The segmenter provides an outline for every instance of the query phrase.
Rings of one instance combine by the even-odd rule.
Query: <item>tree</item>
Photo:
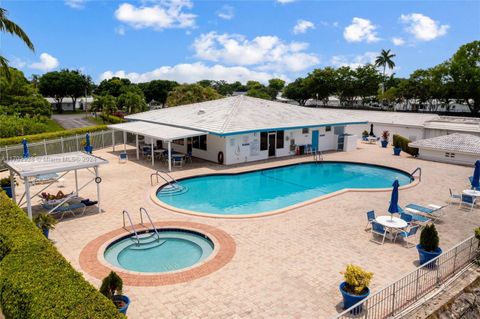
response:
[[[180,84],[174,81],[162,80],[154,80],[149,82],[141,83],[137,86],[142,90],[144,95],[147,102],[154,100],[162,104],[162,106],[165,106],[168,94],[171,91]]]
[[[372,97],[377,97],[379,85],[382,80],[380,75],[377,70],[374,66],[370,64],[365,64],[367,65],[360,66],[355,69],[356,87],[356,95],[362,97],[362,105],[364,105],[367,100]]]
[[[281,79],[277,78],[274,78],[269,80],[267,90],[272,100],[275,100],[279,92],[281,92],[285,86],[285,81]]]
[[[336,81],[335,79],[336,87],[336,91],[341,103],[344,104],[352,105],[357,95],[357,91],[358,83],[356,77],[355,71],[348,66],[337,68],[336,73]]]
[[[175,87],[168,95],[167,100],[167,106],[170,107],[175,106],[195,103],[218,99],[223,97],[211,87],[203,87],[198,84],[184,84]]]
[[[336,70],[330,67],[327,67],[323,69],[316,69],[311,73],[310,73],[306,79],[307,86],[310,97],[318,99],[322,101],[325,106],[328,101],[329,96],[335,92],[336,86]]]
[[[450,68],[449,73],[453,81],[453,87],[456,97],[465,101],[467,104],[471,112],[476,115],[480,112],[480,41],[475,41],[462,45],[450,60]]]
[[[383,74],[382,95],[385,89],[385,79],[386,67],[388,66],[389,69],[394,69],[395,65],[394,61],[392,60],[396,55],[392,53],[391,54],[391,49],[387,50],[382,49],[379,56],[377,56],[375,62],[375,66],[379,67],[383,67]]]
[[[117,107],[115,97],[111,96],[113,95],[106,94],[106,95],[95,96],[94,100],[91,106],[91,111],[95,111],[96,112],[100,111],[104,114],[108,116],[112,114],[113,112],[117,111]]]
[[[67,86],[66,86],[68,74],[66,72],[53,71],[44,74],[39,80],[39,85],[38,85],[40,93],[45,97],[51,97],[55,99],[57,111],[61,114],[63,112],[62,105],[62,101],[67,95]]]
[[[284,90],[284,95],[288,98],[294,100],[300,104],[298,105],[300,105],[304,106],[306,102],[310,97],[310,92],[308,91],[307,82],[304,78],[297,78],[295,81],[287,85]]]
[[[96,89],[94,93],[97,95],[110,95],[114,97],[117,97],[121,94],[125,92],[126,88],[132,85],[131,81],[129,79],[116,77],[113,77],[109,79],[103,80],[100,84]]]
[[[76,102],[79,97],[84,96],[88,94],[92,91],[92,81],[90,76],[84,75],[79,71],[75,70],[69,71],[71,70],[63,70],[60,72],[66,72],[65,76],[66,80],[66,93],[72,100],[72,110],[75,111]]]
[[[0,7],[0,31],[3,32],[9,33],[21,39],[30,50],[35,51],[34,45],[33,44],[27,35],[20,26],[15,23],[7,18],[7,10]],[[10,71],[8,64],[8,60],[4,57],[0,55],[0,64],[7,79],[10,79],[10,75],[9,71]]]
[[[268,100],[271,100],[272,97],[271,96],[267,91],[266,89],[258,88],[252,88],[247,91],[246,95],[252,97]]]
[[[129,114],[141,112],[146,110],[147,109],[147,105],[143,96],[136,93],[132,91],[127,91],[129,92],[122,93],[117,99],[117,107],[122,109]]]

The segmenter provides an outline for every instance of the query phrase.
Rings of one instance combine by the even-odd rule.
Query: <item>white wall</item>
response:
[[[218,154],[221,150],[224,154],[225,159],[225,137],[222,137],[214,135],[208,134],[207,137],[207,151],[203,150],[194,148],[192,148],[192,156],[214,162],[217,162]],[[187,139],[184,139],[184,145],[179,145],[172,142],[172,150],[182,153],[187,153]],[[164,148],[167,149],[167,144],[164,142]]]
[[[374,124],[374,134],[380,138],[384,130],[385,131],[389,131],[390,135],[390,142],[392,139],[394,134],[397,134],[407,138],[413,141],[419,140],[424,138],[424,130],[423,128],[403,126],[399,125],[387,124]],[[350,125],[346,127],[346,133],[354,134],[361,138],[363,130],[370,132],[370,124],[358,124],[356,125]]]
[[[469,154],[459,153],[455,153],[455,158],[447,157],[445,155],[446,151],[423,149],[419,149],[419,158],[432,161],[449,163],[465,165],[473,166],[476,160],[478,160],[480,156],[477,156]]]

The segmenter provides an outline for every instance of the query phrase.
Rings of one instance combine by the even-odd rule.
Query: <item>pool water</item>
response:
[[[128,236],[108,246],[104,253],[105,259],[111,264],[117,267],[140,272],[168,272],[190,267],[204,260],[210,256],[213,251],[213,244],[211,240],[200,234],[194,232],[179,230],[171,230],[167,231],[161,230],[158,237],[154,232],[139,234],[140,238],[140,244],[138,244],[135,236]]]
[[[321,163],[306,163],[244,173],[240,174],[214,175],[203,176],[184,179],[179,181],[184,191],[177,194],[173,193],[163,193],[161,187],[157,193],[157,197],[162,201],[171,206],[186,210],[210,214],[231,215],[246,215],[281,209],[299,203],[324,195],[344,189],[391,188],[395,178],[402,185],[409,184],[412,180],[410,175],[399,170],[378,166],[354,163],[332,162],[323,162]]]

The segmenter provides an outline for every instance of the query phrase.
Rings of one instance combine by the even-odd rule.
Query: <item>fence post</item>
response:
[[[429,263],[435,265],[436,265],[436,286],[439,287],[440,283],[440,279],[439,272],[440,266],[439,259],[441,258],[437,258],[435,261],[435,263]]]
[[[102,148],[105,148],[104,137],[105,132],[103,130],[101,133],[102,144]]]
[[[416,271],[417,274],[416,279],[415,297],[415,300],[419,299],[418,298],[418,294],[419,280],[419,276],[420,272],[418,268]]]
[[[393,291],[392,298],[392,315],[396,314],[395,313],[395,298],[396,292],[395,294],[396,290],[396,284],[395,282],[392,286]]]
[[[75,135],[76,141],[76,150],[79,151],[79,145],[78,134]]]
[[[5,146],[6,160],[8,160],[8,145]]]
[[[471,254],[472,252],[473,240],[474,242],[475,237],[473,237],[470,241],[469,256],[469,260],[473,259],[472,258]]]
[[[45,155],[48,155],[47,152],[46,140],[44,139],[43,138],[44,149]]]
[[[456,267],[457,251],[458,247],[459,246],[455,247],[454,259],[453,264],[453,273],[455,273]]]
[[[64,153],[64,150],[63,137],[60,137],[61,147],[61,152]]]

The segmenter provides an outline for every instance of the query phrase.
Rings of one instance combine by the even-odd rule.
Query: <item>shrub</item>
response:
[[[40,230],[27,217],[24,211],[15,205],[4,193],[0,191],[0,307],[5,317],[10,319],[65,318],[86,319],[123,318],[112,302],[102,295],[77,272],[42,234]]]
[[[389,131],[385,130],[387,131],[383,131],[382,135],[382,139],[385,141],[388,141],[390,135]]]
[[[111,271],[108,276],[103,279],[101,284],[100,291],[103,295],[112,300],[115,295],[119,295],[122,294],[123,284],[123,282],[121,278],[113,271]]]
[[[423,248],[425,250],[429,252],[433,252],[434,251],[438,248],[439,244],[439,236],[434,224],[430,224],[432,225],[428,225],[422,230],[420,238],[420,244]]]
[[[400,135],[394,134],[393,137],[393,145],[402,149],[402,151],[409,154],[413,156],[417,156],[418,154],[418,149],[409,147],[408,145],[411,141],[408,139]]]
[[[112,115],[103,114],[103,113],[99,115],[102,119],[104,123],[108,123],[113,124],[123,123],[127,121],[123,119],[123,118]]]
[[[8,138],[0,138],[0,146],[8,145],[17,144],[21,143],[24,138],[29,142],[41,141],[45,139],[52,139],[77,135],[85,134],[89,132],[101,131],[102,130],[106,130],[109,128],[105,125],[96,125],[98,126],[93,126],[55,132],[51,132],[31,135],[19,136]]]
[[[361,267],[351,264],[347,264],[346,271],[342,273],[344,277],[346,284],[346,290],[352,294],[359,295],[363,294],[370,284],[371,280],[373,276],[373,273],[365,271]]]
[[[362,133],[362,136],[365,137],[369,136],[369,132],[366,130],[365,129]]]
[[[37,227],[43,230],[43,229],[47,229],[51,230],[55,229],[55,225],[57,224],[57,220],[51,215],[46,213],[42,213],[37,216],[33,220]]]

